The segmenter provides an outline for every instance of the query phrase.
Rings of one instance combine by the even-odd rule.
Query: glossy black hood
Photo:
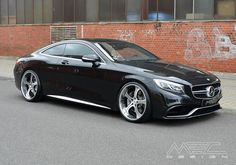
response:
[[[176,80],[180,79],[188,82],[193,85],[202,84],[206,84],[215,82],[217,79],[217,77],[210,73],[207,73],[202,71],[198,69],[193,68],[188,66],[176,63],[172,63],[161,60],[156,60],[158,61],[129,61],[119,62],[122,64],[140,68],[144,69],[144,71],[155,75],[158,76],[169,79],[172,78],[176,79]]]

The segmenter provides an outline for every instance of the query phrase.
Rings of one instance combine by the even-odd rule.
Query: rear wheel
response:
[[[119,105],[119,109],[121,113],[125,119],[131,122],[144,122],[150,119],[151,115],[150,99],[147,91],[141,84],[134,82],[129,82],[123,86],[119,94],[118,101]]]
[[[34,102],[39,101],[42,97],[42,90],[39,78],[37,74],[33,71],[31,70],[27,70],[23,75],[21,81],[21,90],[22,94],[27,101]]]

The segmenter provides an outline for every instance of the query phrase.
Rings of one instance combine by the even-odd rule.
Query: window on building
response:
[[[42,10],[43,5],[42,7],[43,3],[42,0],[34,0],[34,23],[42,23],[43,22],[42,18],[43,20],[43,16],[42,13],[43,15]]]
[[[8,16],[8,0],[1,0],[0,6],[1,10],[0,9],[1,13],[1,23],[4,24],[8,24],[9,23]]]
[[[110,21],[111,19],[111,0],[99,0],[99,20],[102,21]]]
[[[215,0],[215,2],[214,7],[215,11],[214,15],[215,19],[231,19],[236,18],[236,4],[235,0]]]
[[[67,57],[70,57],[80,59],[85,55],[90,55],[94,54],[94,51],[88,47],[84,45],[80,44],[67,44],[66,46],[64,55]]]
[[[125,0],[114,0],[110,1],[112,2],[112,21],[124,21],[125,19]]]
[[[214,9],[214,0],[195,0],[194,3],[195,3],[194,6],[194,19],[213,19]]]
[[[74,20],[74,13],[75,9],[74,6],[75,8],[74,0],[66,0],[64,3],[64,21],[67,22],[74,22],[75,18]]]
[[[87,20],[86,19],[86,0],[75,0],[75,21],[79,22]]]
[[[127,21],[140,21],[141,19],[141,0],[127,0]]]
[[[17,12],[16,13],[17,17],[16,18],[17,24],[24,24],[25,22],[24,8],[25,4],[24,5],[24,0],[17,0],[17,11],[16,9]]]
[[[63,0],[53,0],[53,22],[63,22],[64,20],[64,13]]]
[[[98,20],[98,5],[99,7],[98,2],[98,0],[86,0],[86,21],[90,22],[94,22]]]
[[[58,45],[48,49],[42,53],[45,53],[43,54],[54,55],[59,56],[64,54],[65,46],[65,44],[61,44],[63,45]]]
[[[16,0],[9,0],[9,6],[8,4],[9,8],[9,24],[16,24]]]
[[[173,20],[174,18],[174,0],[158,0],[158,20]]]
[[[147,2],[146,0],[144,4],[143,2],[143,19],[146,20],[154,21],[157,20],[158,16],[157,9],[157,0],[147,0]]]
[[[25,0],[25,23],[28,24],[32,24],[34,21],[33,6],[34,8],[33,1],[34,0]]]
[[[43,3],[43,22],[46,23],[51,23],[52,21],[52,17],[53,5],[53,1],[51,0],[44,0]]]
[[[176,19],[193,19],[193,0],[176,0]]]

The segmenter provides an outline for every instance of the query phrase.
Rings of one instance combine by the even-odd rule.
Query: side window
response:
[[[87,55],[91,55],[96,53],[93,50],[86,46],[81,44],[66,44],[65,53],[63,54],[67,57],[70,57],[80,59],[82,59],[82,56]]]
[[[45,54],[51,55],[62,56],[64,53],[65,48],[65,44],[61,44],[63,45],[58,45],[48,49],[43,52]]]

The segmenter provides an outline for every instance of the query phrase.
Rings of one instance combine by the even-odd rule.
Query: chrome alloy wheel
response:
[[[21,82],[21,91],[25,99],[29,101],[33,100],[36,96],[39,89],[39,80],[36,73],[33,71],[29,70],[27,71],[26,71],[22,77]]]
[[[136,121],[140,119],[145,113],[147,106],[147,98],[145,93],[143,89],[136,83],[127,83],[122,89],[119,96],[119,107],[122,114],[125,118],[132,121]]]

